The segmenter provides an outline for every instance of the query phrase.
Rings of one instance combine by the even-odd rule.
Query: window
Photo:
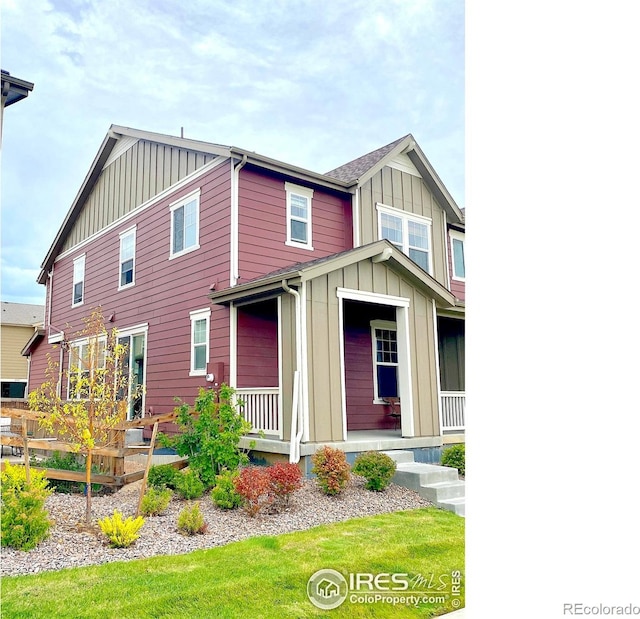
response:
[[[84,288],[85,266],[85,259],[86,255],[83,255],[77,258],[73,262],[73,283],[72,302],[72,306],[82,305],[84,298]]]
[[[207,364],[209,361],[209,329],[211,309],[193,311],[190,313],[191,325],[191,363],[190,376],[206,375]]]
[[[120,234],[120,264],[119,289],[121,289],[134,285],[135,243],[136,245],[136,229],[134,228]]]
[[[199,248],[199,205],[200,189],[190,194],[179,201],[171,205],[171,244],[170,259],[179,256]]]
[[[312,230],[311,219],[313,190],[285,182],[286,196],[287,220],[287,239],[286,244],[292,246],[310,250],[313,250],[312,241]]]
[[[145,379],[146,333],[146,331],[119,336],[118,343],[126,347],[126,352],[124,356],[122,368],[124,374],[128,377],[127,392],[123,389],[118,393],[118,399],[127,399],[129,403],[127,414],[127,419],[129,420],[143,417],[143,406]]]
[[[374,384],[374,403],[382,403],[382,399],[386,397],[398,397],[398,349],[396,323],[387,321],[371,321],[373,352]]]
[[[377,206],[378,214],[379,238],[388,240],[409,257],[425,271],[431,274],[431,251],[430,247],[431,229],[431,220],[423,217],[407,213],[379,204]]]
[[[463,233],[451,230],[449,233],[451,245],[452,263],[452,280],[465,281],[464,243],[465,234]]]
[[[99,339],[97,345],[97,349],[94,343],[87,341],[79,341],[71,344],[69,350],[69,366],[67,392],[70,399],[81,399],[90,397],[89,385],[83,382],[91,378],[94,371],[104,368],[106,359],[105,350],[106,339]]]

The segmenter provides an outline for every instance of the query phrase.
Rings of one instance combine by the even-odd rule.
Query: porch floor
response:
[[[348,431],[346,441],[331,442],[325,441],[310,443],[301,443],[300,448],[300,456],[312,455],[321,447],[326,445],[341,449],[346,452],[379,451],[428,447],[438,447],[444,444],[464,441],[464,434],[454,434],[442,436],[402,438],[400,430],[384,430],[370,430]],[[254,435],[250,435],[241,439],[241,446],[249,449],[249,443],[254,442],[253,450],[271,453],[290,454],[290,441],[258,437]]]

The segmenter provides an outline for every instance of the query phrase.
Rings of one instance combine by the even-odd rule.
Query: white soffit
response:
[[[401,153],[395,157],[390,161],[386,164],[390,167],[420,178],[421,178],[421,175],[410,159],[407,154]]]
[[[127,136],[119,138],[110,155],[104,164],[103,169],[107,167],[112,163],[130,148],[138,142],[138,138]]]

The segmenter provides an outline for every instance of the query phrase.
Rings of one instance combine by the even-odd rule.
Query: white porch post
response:
[[[411,350],[408,306],[396,307],[397,338],[398,346],[398,380],[399,394],[401,406],[401,431],[403,437],[415,437],[413,406],[412,375],[411,368]]]

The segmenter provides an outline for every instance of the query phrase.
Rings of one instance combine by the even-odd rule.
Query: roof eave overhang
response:
[[[292,165],[240,148],[232,147],[230,152],[240,158],[246,156],[248,163],[267,170],[285,175],[295,179],[299,179],[312,184],[337,191],[351,193],[355,193],[355,188],[352,183],[342,181],[302,168]]]
[[[33,348],[34,348],[39,344],[40,340],[44,338],[45,333],[44,329],[39,328],[34,331],[31,337],[25,345],[21,351],[21,356],[27,356],[31,353]]]
[[[393,268],[401,273],[404,278],[419,286],[427,289],[429,296],[435,300],[438,307],[449,308],[454,306],[456,302],[455,296],[401,252],[387,240],[383,240],[351,250],[319,264],[286,272],[282,272],[269,277],[242,285],[209,294],[209,299],[215,304],[228,304],[235,301],[254,299],[284,290],[283,282],[292,285],[305,282],[363,260],[380,258],[376,261],[389,261]]]
[[[2,73],[2,96],[3,106],[8,107],[28,97],[29,93],[33,90],[34,84],[25,80],[14,77],[9,74]]]

